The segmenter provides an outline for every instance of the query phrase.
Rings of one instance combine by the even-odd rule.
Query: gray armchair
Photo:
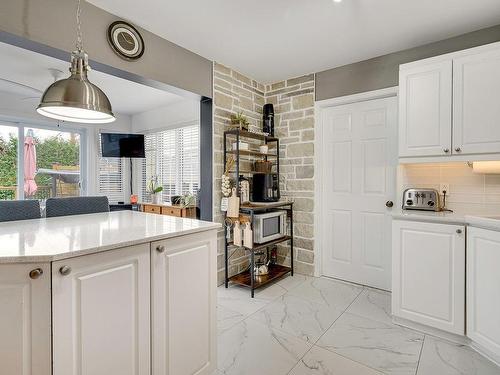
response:
[[[79,197],[57,198],[49,198],[46,202],[46,217],[51,217],[75,215],[88,214],[94,213],[109,212],[110,210],[108,198],[105,196],[96,196],[92,197]]]
[[[36,219],[41,217],[40,205],[38,200],[18,200],[10,201],[6,200],[4,201],[0,201],[0,222],[12,221],[21,220]]]

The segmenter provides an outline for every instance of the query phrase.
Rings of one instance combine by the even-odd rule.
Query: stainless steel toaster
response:
[[[441,211],[441,205],[439,192],[435,189],[427,189],[409,188],[404,191],[403,195],[403,199],[402,210],[414,210],[437,211]]]

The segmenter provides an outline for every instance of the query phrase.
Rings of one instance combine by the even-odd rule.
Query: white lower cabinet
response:
[[[58,261],[52,263],[53,345],[53,375],[145,375],[150,374],[150,248],[149,243],[115,250]]]
[[[491,356],[500,362],[500,274],[499,270],[500,260],[500,232],[470,227],[469,226],[467,236],[467,336],[489,352]]]
[[[393,253],[392,312],[394,316],[453,333],[461,335],[465,334],[465,226],[399,220],[393,220],[393,240],[392,249]]]
[[[208,233],[197,234],[151,243],[152,288],[152,375],[211,375],[216,368],[216,231]]]
[[[51,375],[51,339],[50,296],[50,263],[42,264],[0,264],[0,375]]]

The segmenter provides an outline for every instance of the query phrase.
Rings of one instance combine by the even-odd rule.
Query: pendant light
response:
[[[107,123],[115,121],[110,102],[102,90],[88,80],[87,73],[90,69],[88,62],[88,55],[83,49],[83,45],[80,16],[81,12],[81,0],[78,0],[76,17],[77,25],[77,30],[76,51],[72,51],[71,58],[70,77],[56,81],[46,89],[37,108],[37,112],[41,115],[59,120],[83,123]]]

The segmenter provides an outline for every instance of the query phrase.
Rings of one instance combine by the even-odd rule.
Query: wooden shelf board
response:
[[[265,173],[263,172],[251,171],[239,170],[239,173],[242,174],[269,174],[274,175],[279,173],[276,172],[269,172]],[[236,173],[236,170],[232,170],[228,172],[231,173]]]
[[[262,203],[252,203],[248,204],[240,205],[240,212],[247,213],[245,212],[256,211],[260,211],[268,209],[275,208],[290,206],[290,207],[295,203],[293,202],[274,202],[266,204]]]
[[[234,136],[239,133],[240,137],[256,139],[262,140],[266,140],[269,142],[275,142],[279,139],[278,138],[270,136],[266,136],[262,134],[255,133],[242,130],[234,129],[235,130],[226,131],[227,136],[228,135],[234,135]]]
[[[241,156],[250,156],[269,157],[276,157],[279,155],[275,154],[267,153],[262,153],[258,151],[248,150],[239,150],[240,157]],[[235,150],[227,150],[226,153],[231,154],[237,155],[239,151]]]
[[[279,243],[284,242],[291,240],[292,236],[284,236],[284,237],[274,240],[270,241],[260,244],[254,244],[254,248],[249,248],[242,246],[240,246],[246,250],[253,251],[255,251],[260,250],[266,248],[266,247],[275,245]],[[232,241],[228,242],[228,246],[236,246]]]
[[[270,265],[268,275],[256,276],[254,282],[254,290],[273,281],[291,272],[291,268],[289,267],[278,265]],[[228,278],[232,282],[242,286],[251,287],[251,275],[249,270],[248,270]]]

